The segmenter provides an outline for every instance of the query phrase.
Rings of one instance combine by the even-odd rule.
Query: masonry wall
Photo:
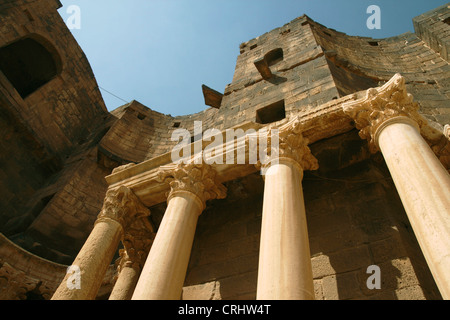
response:
[[[450,61],[450,35],[449,31],[450,20],[449,5],[445,4],[435,9],[425,13],[413,19],[413,22],[416,34],[432,49],[436,52],[440,54],[441,57],[447,61]]]
[[[4,69],[0,70],[0,132],[4,138],[1,142],[0,190],[2,194],[0,204],[0,232],[33,253],[54,261],[69,263],[79,247],[87,237],[100,208],[106,187],[104,176],[110,173],[111,169],[97,164],[97,154],[93,155],[94,160],[87,166],[74,166],[72,161],[87,161],[87,151],[84,158],[75,156],[77,152],[89,150],[99,141],[99,135],[104,134],[104,124],[113,118],[107,111],[88,61],[57,11],[61,4],[56,0],[29,1],[3,1],[0,5],[0,48],[3,49],[27,39],[37,42],[52,58],[57,70],[56,75],[27,95],[20,92]],[[64,194],[63,190],[75,175],[81,180],[92,184],[76,184],[71,191]],[[52,216],[48,213],[53,211],[54,223],[41,223]],[[36,60],[36,52],[29,52],[37,65],[42,62]],[[87,215],[77,224],[72,221],[81,215]],[[59,207],[50,207],[59,200]],[[65,229],[78,228],[76,233]],[[73,203],[82,204],[81,208]],[[66,247],[62,252],[57,250]]]
[[[450,65],[439,53],[428,46],[420,37],[423,37],[425,25],[421,25],[421,33],[418,29],[416,34],[408,32],[398,36],[384,39],[375,39],[364,37],[350,37],[345,34],[325,27],[315,22],[308,20],[318,43],[323,49],[337,88],[341,97],[358,91],[379,86],[385,83],[396,73],[400,73],[406,79],[407,89],[420,104],[420,111],[427,119],[444,125],[450,122],[450,110],[447,102],[450,97],[450,83],[448,75],[450,71]],[[441,34],[450,34],[450,25],[441,21],[432,23],[434,28],[439,26]],[[444,16],[442,9],[437,10]]]
[[[32,37],[39,39],[45,45],[51,46],[61,63],[61,70],[59,75],[35,92],[23,99],[12,93],[16,104],[14,108],[23,123],[38,136],[44,146],[52,153],[64,155],[70,154],[74,145],[76,145],[101,123],[102,117],[107,115],[107,111],[103,101],[90,66],[83,52],[76,42],[57,11],[60,2],[52,0],[44,1],[15,1],[13,7],[7,2],[2,4],[0,8],[1,25],[0,42],[0,48],[23,38]]]

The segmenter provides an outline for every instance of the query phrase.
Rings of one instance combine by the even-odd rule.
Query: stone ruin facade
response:
[[[62,6],[57,0],[13,0],[0,3],[0,273],[0,299],[64,299],[184,299],[189,300],[292,299],[344,300],[349,299],[450,299],[450,126],[450,5],[444,5],[413,19],[415,32],[384,39],[350,36],[326,27],[304,15],[241,45],[232,82],[221,92],[202,85],[206,108],[201,113],[174,117],[156,112],[135,100],[108,113],[87,59],[56,10]],[[197,162],[195,151],[187,161],[173,164],[170,154],[177,142],[170,140],[175,129],[194,131],[195,121],[202,121],[203,130],[215,128],[225,137],[228,129],[250,132],[258,138],[279,131],[279,146],[266,163]],[[252,134],[233,138],[227,157],[237,161],[238,146],[243,146],[248,161]],[[379,287],[370,287],[370,266],[379,270]],[[206,148],[210,142],[193,137],[189,149]]]

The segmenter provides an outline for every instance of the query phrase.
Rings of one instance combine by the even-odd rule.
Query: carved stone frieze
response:
[[[388,120],[398,117],[408,118],[413,121],[420,128],[428,122],[418,113],[419,105],[413,101],[413,96],[407,92],[404,78],[400,74],[396,74],[392,79],[383,86],[379,88],[372,88],[367,91],[364,98],[344,103],[343,108],[344,113],[354,119],[356,128],[360,130],[360,137],[369,141],[370,150],[374,153],[378,151],[378,147],[376,139],[377,130]]]

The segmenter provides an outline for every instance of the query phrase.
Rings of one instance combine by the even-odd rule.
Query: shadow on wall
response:
[[[361,140],[355,131],[311,147],[322,166],[317,172],[306,172],[303,182],[316,295],[316,299],[337,300],[354,299],[358,300],[371,299],[394,300],[440,299],[440,295],[419,248],[390,175],[381,154],[369,155],[366,142]],[[380,289],[369,289],[367,282],[373,273],[367,270],[372,265],[378,266],[380,271]],[[335,165],[327,167],[327,162]]]
[[[256,299],[256,291],[261,223],[263,187],[263,181],[259,172],[241,179],[227,183],[228,195],[226,199],[212,201],[200,217],[195,238],[183,293],[183,299],[195,299],[252,300]]]

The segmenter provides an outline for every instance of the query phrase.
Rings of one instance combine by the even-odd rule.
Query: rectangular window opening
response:
[[[267,124],[275,122],[282,120],[286,117],[285,106],[285,102],[286,101],[282,100],[262,108],[256,111],[256,122],[262,124]]]

